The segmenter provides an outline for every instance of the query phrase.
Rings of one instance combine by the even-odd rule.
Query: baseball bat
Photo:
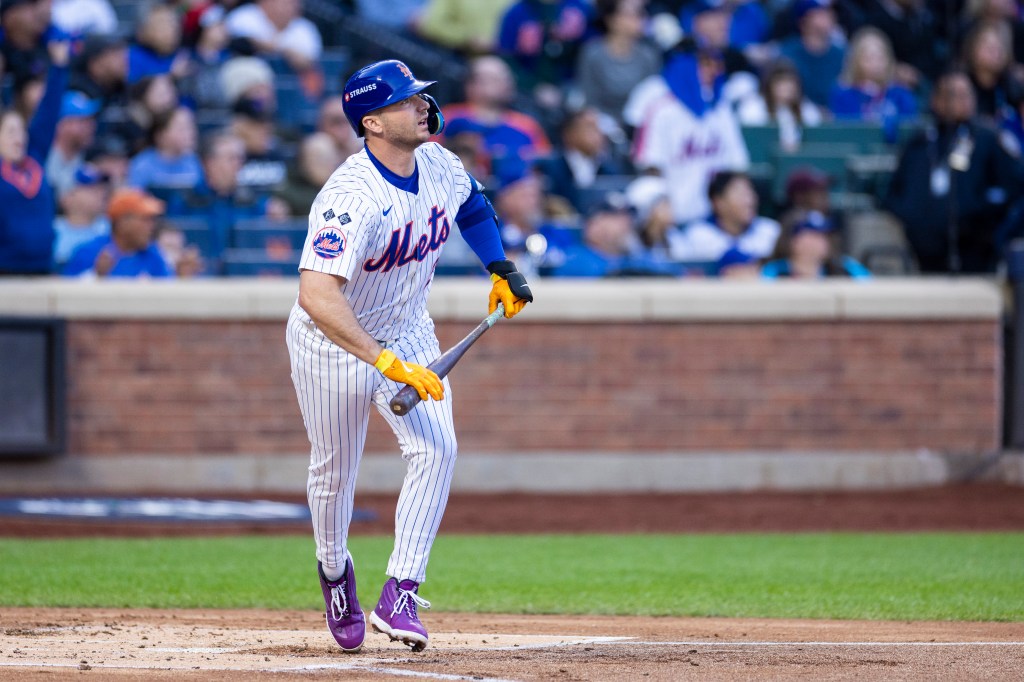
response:
[[[435,372],[442,380],[473,344],[504,315],[504,306],[499,302],[494,312],[489,315],[464,338],[441,355],[426,367]],[[413,385],[406,385],[392,399],[389,404],[393,412],[400,416],[404,416],[422,400]]]

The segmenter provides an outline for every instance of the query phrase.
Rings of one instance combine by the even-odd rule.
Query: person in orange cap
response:
[[[133,188],[120,188],[113,193],[108,204],[108,213],[111,223],[111,233],[82,244],[72,254],[62,272],[67,276],[93,275],[99,277],[173,277],[175,273],[163,257],[155,244],[154,238],[157,219],[164,214],[165,208],[164,202],[141,190]]]

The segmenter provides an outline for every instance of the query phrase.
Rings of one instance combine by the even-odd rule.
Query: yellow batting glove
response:
[[[392,351],[385,349],[380,354],[373,365],[386,377],[397,382],[409,385],[414,387],[422,400],[427,400],[428,396],[436,400],[442,400],[444,396],[444,388],[439,377],[431,370],[418,364],[405,362],[398,358]]]
[[[492,287],[489,297],[489,313],[493,313],[499,302],[504,304],[506,318],[511,319],[523,309],[527,303],[533,301],[533,295],[525,278],[517,269],[514,263],[508,260],[493,261],[487,268],[491,273]]]

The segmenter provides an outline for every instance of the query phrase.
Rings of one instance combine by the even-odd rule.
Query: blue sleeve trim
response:
[[[463,238],[485,266],[497,260],[506,259],[500,236],[498,219],[493,208],[484,195],[479,192],[474,180],[472,192],[460,208],[456,216],[456,220]]]

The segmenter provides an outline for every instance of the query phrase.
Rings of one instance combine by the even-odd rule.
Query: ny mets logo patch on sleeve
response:
[[[333,259],[339,257],[344,251],[346,244],[346,239],[344,234],[337,228],[333,226],[327,226],[318,231],[314,237],[312,243],[312,250],[320,257],[326,259]]]

